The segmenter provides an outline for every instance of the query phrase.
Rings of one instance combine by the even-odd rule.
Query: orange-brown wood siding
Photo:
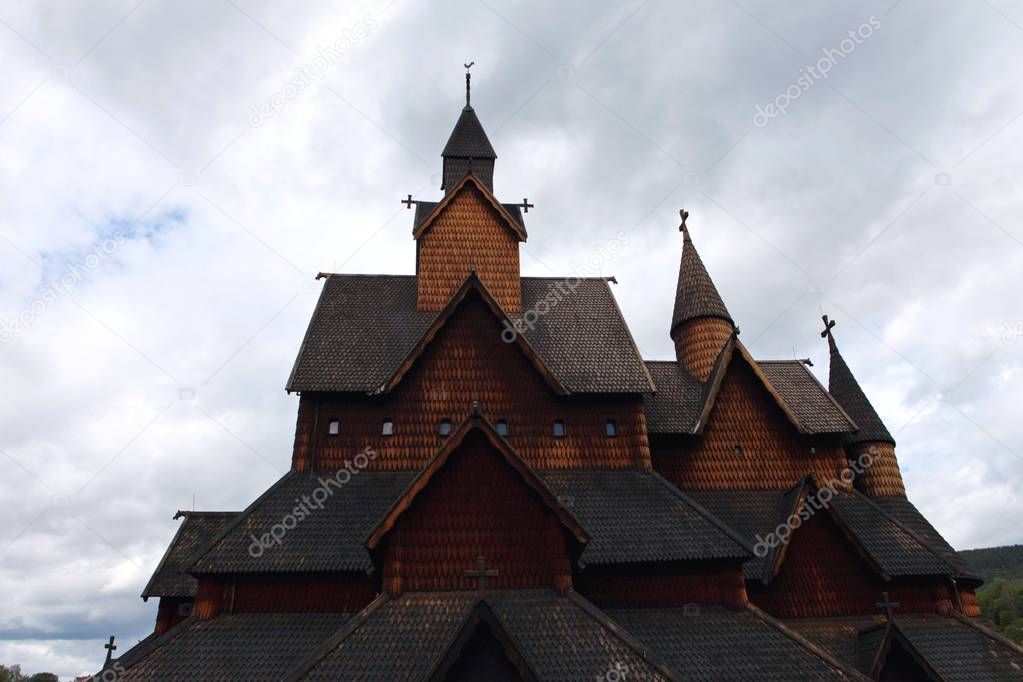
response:
[[[480,190],[468,184],[451,201],[434,220],[418,240],[418,274],[419,278],[418,305],[420,310],[439,311],[445,306],[473,269],[505,311],[512,315],[521,311],[521,298],[518,239]]]
[[[563,590],[571,585],[571,571],[564,531],[557,517],[480,434],[471,434],[453,453],[384,539],[384,589],[389,592],[476,589],[476,580],[464,576],[464,570],[476,569],[476,557],[485,555],[487,567],[499,570],[499,576],[490,579],[489,586],[496,588],[527,588],[548,587]]]
[[[195,615],[201,619],[210,619],[222,613],[273,612],[325,612],[354,613],[368,605],[376,596],[378,589],[371,577],[363,574],[347,573],[284,573],[274,574],[200,576],[195,605]]]
[[[736,357],[728,370],[702,435],[685,441],[667,439],[655,444],[651,452],[653,468],[682,489],[787,489],[812,472],[822,486],[833,481],[840,482],[842,470],[847,466],[846,455],[840,446],[821,438],[811,439],[799,434],[744,361]],[[736,454],[736,445],[742,448],[741,454]]]
[[[510,429],[507,441],[532,468],[602,467],[607,468],[649,468],[650,458],[642,400],[639,396],[604,397],[599,399],[556,395],[517,345],[502,342],[500,324],[482,301],[475,297],[466,300],[391,394],[377,398],[339,394],[304,394],[300,400],[293,465],[301,471],[311,458],[318,469],[336,469],[368,445],[377,453],[369,468],[390,470],[421,469],[444,442],[437,429],[441,419],[450,419],[455,427],[469,413],[471,400],[479,399],[483,415],[493,423],[506,419]],[[386,417],[394,418],[395,435],[381,437],[381,424]],[[553,437],[553,421],[563,419],[568,430],[564,438]],[[341,419],[341,432],[334,437],[327,434],[331,418]],[[606,419],[615,419],[618,436],[606,437]],[[314,424],[318,424],[315,459],[311,454]],[[321,402],[316,419],[316,400]]]
[[[732,334],[733,328],[731,323],[723,319],[706,317],[694,319],[681,324],[674,331],[673,336],[676,352],[676,357],[693,376],[705,381],[708,377],[718,356]]]
[[[871,458],[871,465],[858,474],[856,480],[856,487],[866,495],[871,497],[892,496],[905,496],[905,488],[893,445],[889,443],[869,442],[871,443],[858,443],[847,448],[849,459],[853,460],[857,459],[864,453],[868,453]]]

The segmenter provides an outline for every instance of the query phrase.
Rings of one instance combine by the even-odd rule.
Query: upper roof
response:
[[[239,512],[178,511],[173,518],[184,518],[156,569],[144,589],[141,596],[145,599],[152,597],[194,597],[197,586],[196,579],[183,571],[192,555],[202,546],[210,540],[237,516]]]
[[[442,157],[451,157],[481,159],[496,159],[497,156],[473,108],[467,105],[463,110],[442,152]]]
[[[328,274],[286,388],[290,391],[376,392],[393,374],[418,343],[440,313],[417,311],[417,278],[412,276]],[[560,385],[570,393],[642,393],[654,390],[632,336],[606,281],[598,278],[579,279],[577,286],[522,333]],[[566,280],[559,278],[521,278],[523,311],[529,311]]]
[[[684,238],[671,327],[672,332],[679,325],[689,320],[704,317],[716,317],[734,323],[704,265],[691,239],[688,228],[683,225],[682,231]]]
[[[437,202],[417,200],[413,224],[413,234],[418,233],[421,225],[427,217],[431,216],[435,209],[441,202]],[[509,214],[520,227],[523,234],[526,234],[526,228],[520,204],[501,203],[502,208]]]
[[[694,377],[678,361],[647,361],[646,365],[657,388],[657,393],[644,396],[644,401],[648,430],[652,434],[682,434],[697,433],[705,426],[707,417],[736,348],[799,432],[809,434],[848,433],[857,428],[852,420],[802,363],[795,361],[755,361],[737,340],[731,340],[723,349],[706,384]]]
[[[856,423],[860,429],[854,434],[850,434],[845,438],[849,443],[868,442],[887,442],[894,445],[895,441],[856,380],[837,347],[829,326],[826,332],[830,353],[829,391]]]

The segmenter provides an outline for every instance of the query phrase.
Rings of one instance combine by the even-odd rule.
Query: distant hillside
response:
[[[1023,545],[1008,546],[960,551],[960,555],[989,583],[996,578],[1015,579],[1023,579]]]

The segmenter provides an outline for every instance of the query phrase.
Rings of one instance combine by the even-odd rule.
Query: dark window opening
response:
[[[617,430],[617,426],[615,421],[610,419],[606,421],[605,427],[606,437],[615,437],[618,435]]]
[[[554,437],[564,437],[566,434],[566,429],[564,421],[560,420],[556,420],[553,425],[553,433]]]
[[[339,434],[340,430],[340,423],[339,419],[335,418],[329,421],[328,428],[328,434],[333,436]]]
[[[452,425],[451,421],[447,419],[444,419],[439,422],[438,432],[440,436],[445,437],[450,436],[452,429]]]
[[[383,421],[382,430],[382,436],[390,436],[394,434],[394,421],[390,418],[388,418]]]
[[[496,425],[496,429],[497,433],[503,437],[507,436],[509,432],[508,422],[502,419],[498,421]]]

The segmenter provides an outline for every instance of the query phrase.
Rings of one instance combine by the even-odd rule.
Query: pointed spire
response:
[[[820,335],[828,340],[830,353],[829,392],[859,427],[859,431],[846,437],[846,443],[883,442],[896,443],[863,391],[838,349],[832,331],[836,323],[825,314],[822,318],[825,328]]]
[[[703,317],[716,317],[734,324],[692,241],[686,222],[689,216],[688,211],[680,210],[682,221],[679,228],[683,235],[683,248],[671,327],[672,331],[686,321]]]
[[[471,75],[469,71],[475,62],[465,63],[466,73],[466,104],[442,152],[443,162],[443,175],[441,189],[448,190],[456,185],[470,171],[493,192],[493,171],[497,156],[471,104]]]

